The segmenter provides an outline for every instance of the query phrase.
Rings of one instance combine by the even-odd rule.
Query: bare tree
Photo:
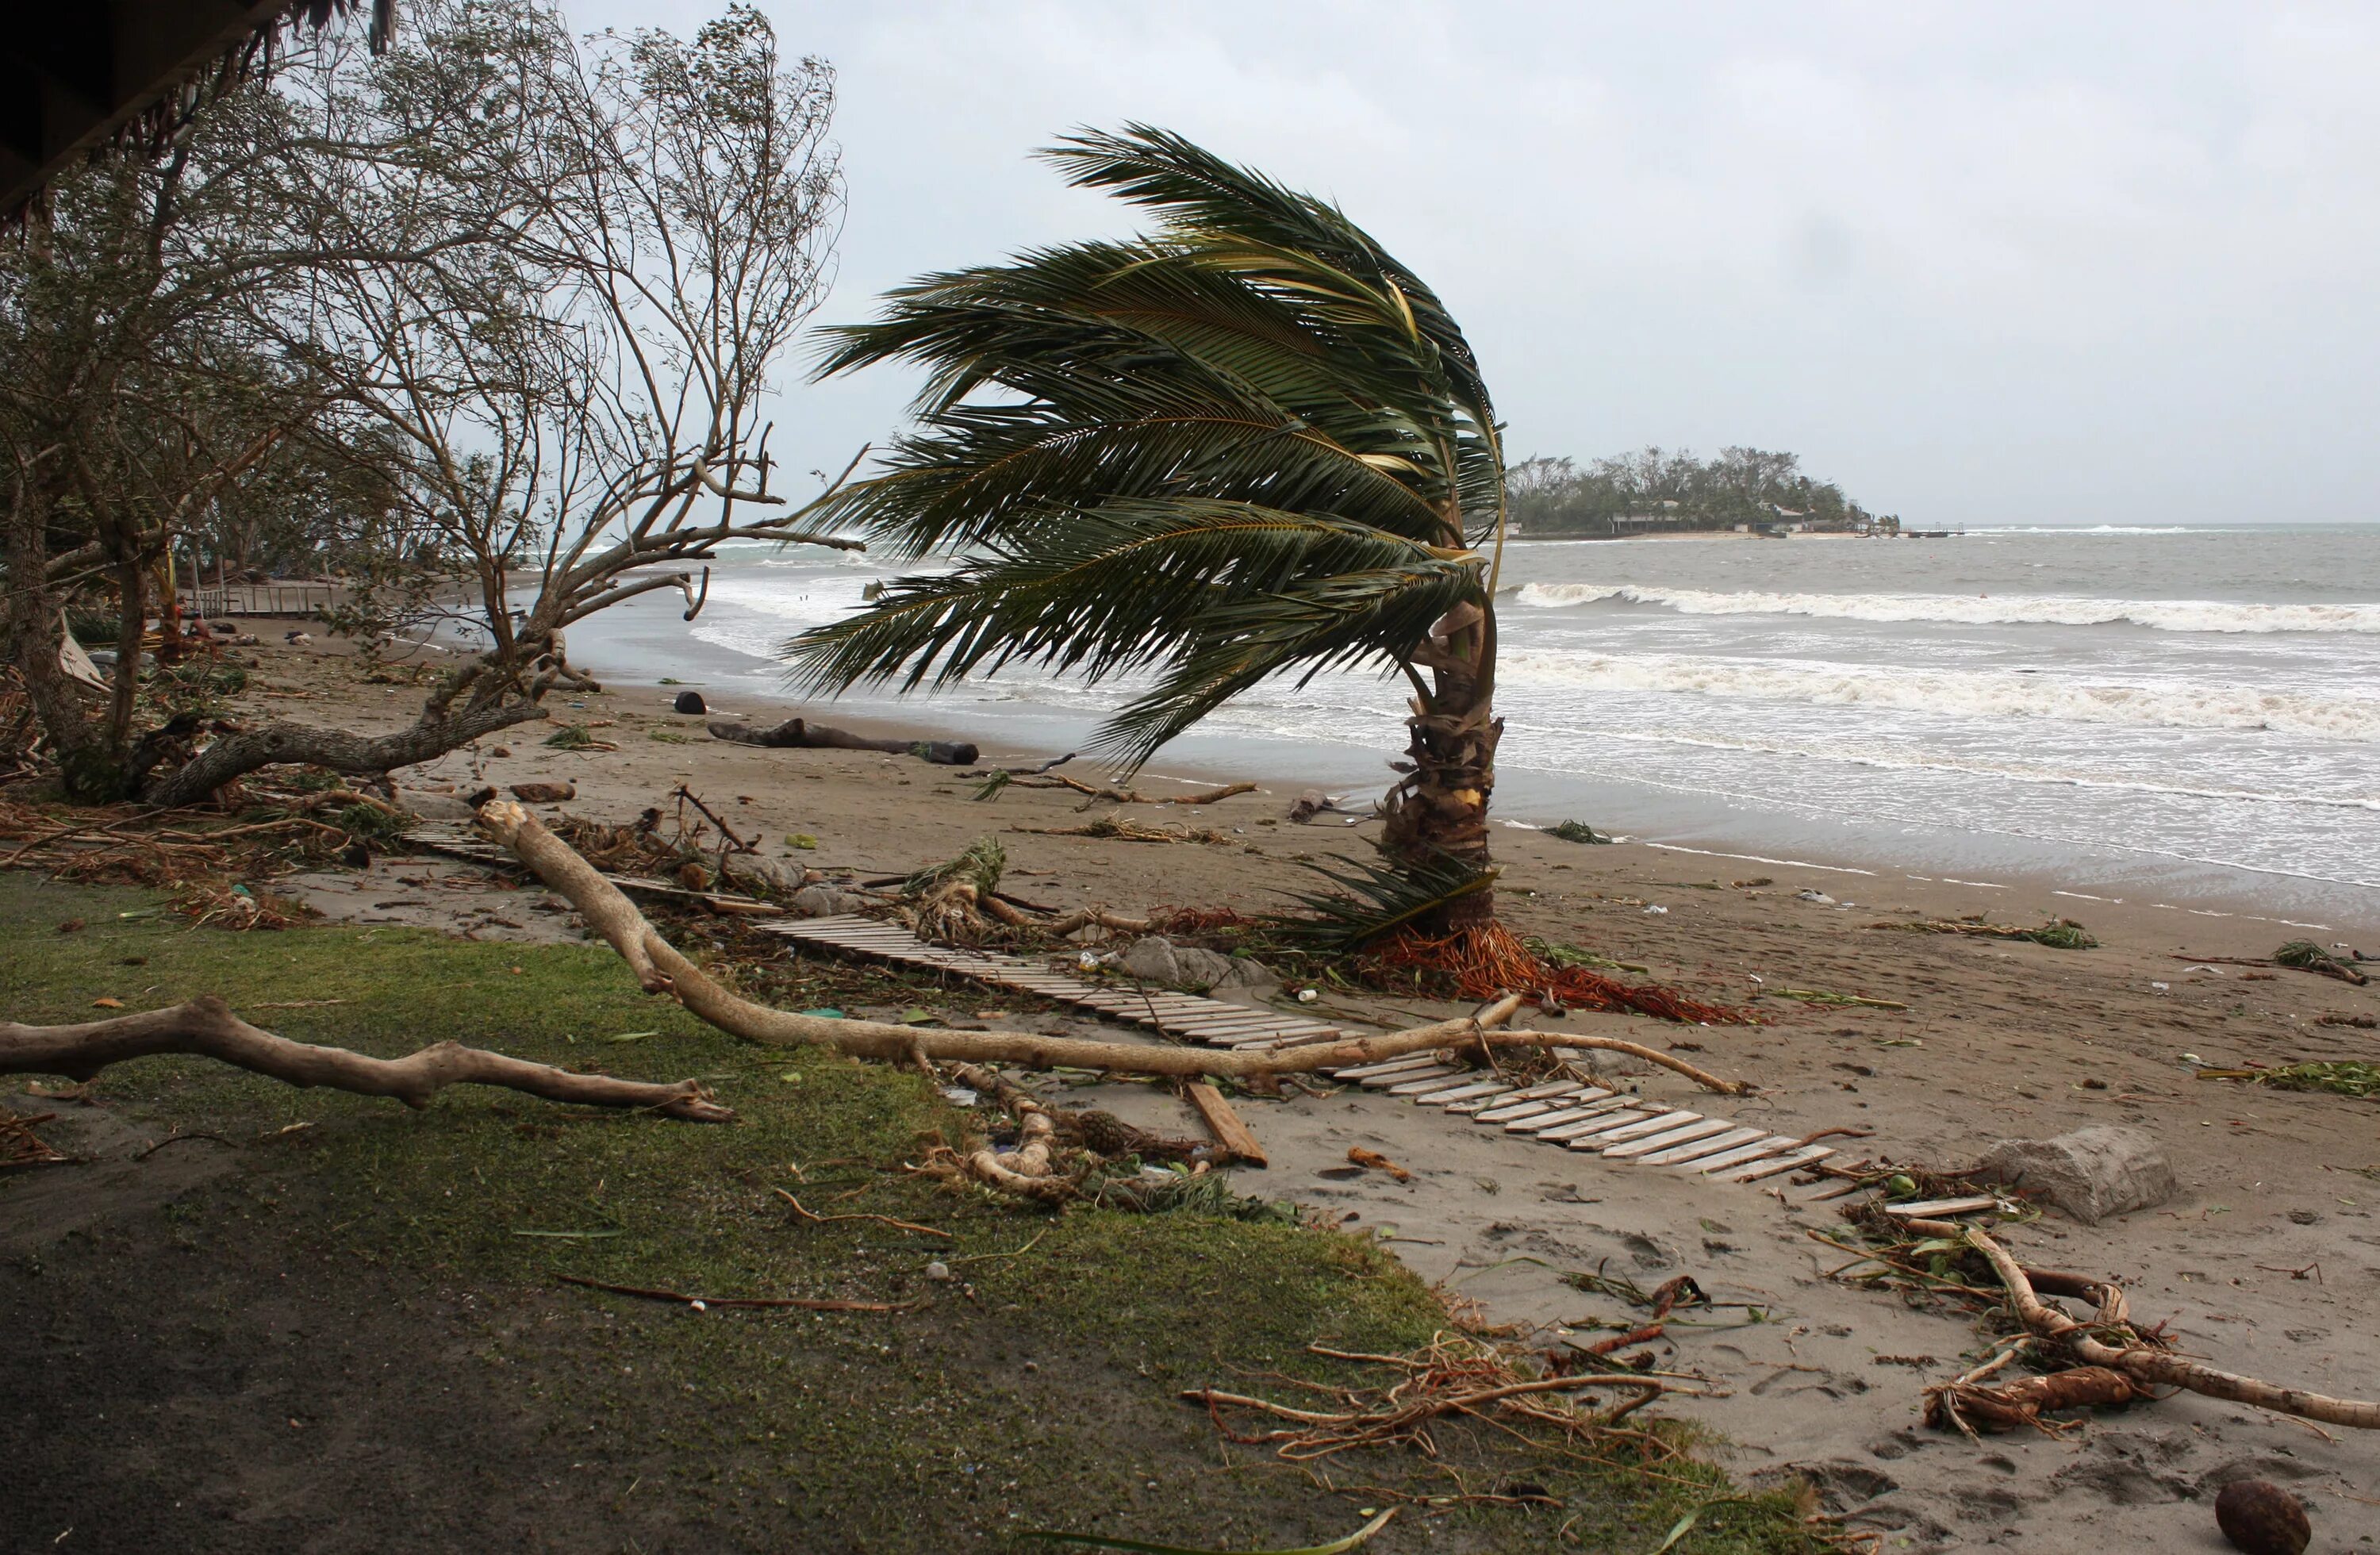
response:
[[[221,738],[148,791],[157,804],[189,803],[257,766],[294,759],[359,771],[408,764],[541,712],[538,702],[554,684],[586,684],[566,661],[565,628],[613,604],[652,589],[681,589],[691,620],[708,587],[693,569],[733,540],[852,546],[805,526],[808,511],[773,492],[760,401],[771,370],[826,291],[842,207],[831,68],[816,59],[783,60],[766,19],[739,6],[685,42],[656,30],[577,42],[541,0],[436,0],[409,14],[407,42],[361,73],[326,69],[284,82],[324,129],[312,154],[311,249],[319,255],[301,311],[279,320],[290,358],[343,387],[352,407],[401,447],[397,503],[458,570],[442,608],[470,622],[487,647],[438,680],[413,728],[374,741],[285,723]],[[492,236],[461,248],[440,241],[456,230]]]

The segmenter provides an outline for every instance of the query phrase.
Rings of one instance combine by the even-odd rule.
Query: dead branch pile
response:
[[[31,1165],[65,1163],[71,1159],[52,1148],[33,1132],[35,1125],[55,1121],[56,1113],[27,1115],[0,1108],[0,1168]]]
[[[128,804],[57,814],[0,799],[0,868],[38,869],[59,880],[138,885],[175,892],[176,908],[199,922],[237,929],[279,929],[298,921],[303,912],[246,883],[322,865],[359,846],[377,845],[407,824],[401,813],[370,795],[337,785],[310,792],[247,788],[235,796],[237,812],[164,811]]]
[[[1318,1394],[1318,1407],[1302,1407],[1211,1387],[1185,1390],[1182,1398],[1206,1407],[1219,1433],[1234,1444],[1271,1446],[1282,1460],[1306,1463],[1363,1447],[1404,1446],[1438,1456],[1430,1427],[1450,1417],[1490,1418],[1549,1427],[1572,1441],[1607,1435],[1616,1422],[1664,1393],[1679,1390],[1670,1379],[1627,1370],[1532,1377],[1519,1369],[1512,1355],[1490,1342],[1442,1333],[1431,1344],[1409,1355],[1366,1354],[1311,1344],[1306,1347],[1315,1355],[1385,1367],[1390,1379],[1373,1387],[1334,1387],[1276,1375],[1274,1380]],[[1582,1407],[1571,1395],[1609,1390],[1628,1395],[1601,1408]]]
[[[690,891],[729,890],[780,903],[810,881],[806,872],[784,868],[758,856],[759,836],[742,837],[699,796],[681,784],[669,795],[674,808],[647,808],[633,823],[619,826],[565,814],[557,819],[553,830],[591,863],[607,872],[664,879]]]
[[[285,1039],[242,1022],[218,997],[203,996],[180,1005],[94,1022],[45,1027],[0,1021],[0,1073],[57,1074],[86,1082],[111,1064],[164,1052],[203,1055],[302,1087],[317,1086],[397,1099],[413,1108],[426,1107],[438,1091],[457,1083],[496,1086],[560,1101],[648,1110],[688,1122],[723,1122],[733,1114],[695,1080],[661,1085],[574,1073],[450,1042],[433,1044],[402,1059],[385,1060]]]

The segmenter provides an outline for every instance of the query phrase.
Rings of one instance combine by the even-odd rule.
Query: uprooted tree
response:
[[[955,571],[894,579],[868,608],[786,645],[797,678],[820,690],[898,678],[911,687],[1032,662],[1099,680],[1154,670],[1156,683],[1115,714],[1099,738],[1127,771],[1230,699],[1271,677],[1372,666],[1404,675],[1414,690],[1404,775],[1385,799],[1382,846],[1392,860],[1436,880],[1450,861],[1473,888],[1441,895],[1435,926],[1457,930],[1493,922],[1488,817],[1500,724],[1494,715],[1496,565],[1503,530],[1503,467],[1493,407],[1467,341],[1435,293],[1341,212],[1158,129],[1072,137],[1046,154],[1078,186],[1107,189],[1159,216],[1147,237],[1039,249],[1002,264],[925,277],[892,294],[879,321],[843,329],[824,373],[904,359],[928,369],[916,430],[900,441],[884,472],[834,495],[826,512],[903,556],[955,552]]]
[[[188,804],[260,766],[295,760],[367,773],[414,763],[528,718],[555,684],[588,684],[566,660],[565,628],[624,599],[680,589],[690,619],[705,595],[693,569],[730,540],[840,544],[772,490],[760,399],[771,371],[825,290],[842,202],[826,65],[781,59],[766,20],[740,6],[685,42],[655,30],[581,44],[545,0],[423,0],[386,55],[346,60],[336,41],[286,61],[269,83],[228,71],[200,94],[183,136],[160,161],[121,156],[57,196],[61,216],[7,256],[0,383],[24,383],[19,358],[49,371],[0,405],[14,462],[7,553],[11,646],[72,793]],[[369,467],[377,537],[399,587],[358,590],[353,623],[374,633],[442,625],[474,646],[436,679],[412,727],[373,738],[289,722],[225,734],[179,763],[135,726],[133,711],[155,565],[267,452],[294,443]],[[60,614],[78,605],[121,622],[112,692],[103,699],[56,665]],[[240,401],[253,425],[193,429],[176,387],[204,371],[207,385],[244,373],[273,390]],[[71,358],[74,338],[102,334],[113,376],[96,386]],[[180,454],[178,463],[119,455],[153,446]]]

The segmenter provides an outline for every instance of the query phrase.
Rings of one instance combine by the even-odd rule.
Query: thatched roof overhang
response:
[[[11,6],[8,24],[0,30],[0,220],[15,220],[79,156],[154,129],[182,88],[228,63],[238,65],[264,51],[280,27],[302,20],[319,28],[339,13],[370,9],[375,42],[386,31],[394,8],[392,0],[54,0]]]

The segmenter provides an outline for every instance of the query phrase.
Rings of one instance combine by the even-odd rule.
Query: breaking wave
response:
[[[2220,730],[2258,730],[2354,742],[2380,742],[2380,698],[2268,691],[2233,685],[2106,683],[2010,672],[1890,669],[1820,662],[1718,660],[1664,654],[1604,655],[1523,650],[1506,654],[1500,674],[1504,685],[1536,689],[1617,690],[1701,695],[1832,706],[1863,706],[1986,719],[2019,717],[2125,725]]]
[[[1885,623],[1934,622],[1967,625],[2033,624],[2072,626],[2127,624],[2165,631],[2222,633],[2328,632],[2380,634],[2380,602],[2278,604],[2188,600],[2140,601],[2067,596],[1900,594],[1890,595],[1718,591],[1628,584],[1534,583],[1522,586],[1513,596],[1522,605],[1561,608],[1612,602],[1664,607],[1688,614],[1780,614]]]

